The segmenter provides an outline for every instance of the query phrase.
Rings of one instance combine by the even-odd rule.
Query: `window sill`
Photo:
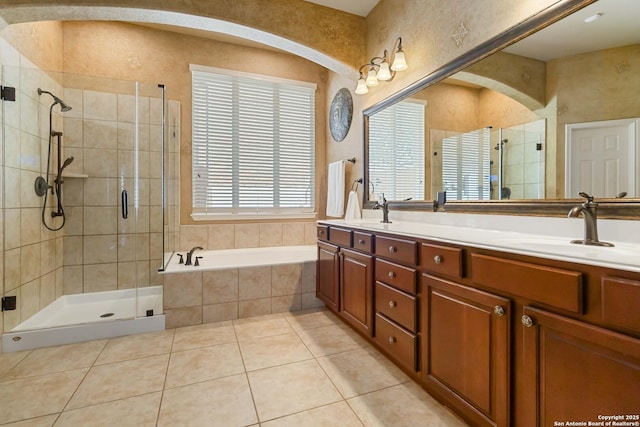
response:
[[[315,219],[317,215],[316,212],[311,212],[307,213],[240,213],[236,214],[230,213],[221,213],[217,214],[209,213],[193,213],[189,216],[195,221],[256,221],[263,220],[286,219]]]

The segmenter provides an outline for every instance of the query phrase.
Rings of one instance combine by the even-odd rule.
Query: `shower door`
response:
[[[154,315],[162,313],[162,293],[157,270],[162,264],[163,251],[162,170],[165,133],[163,91],[156,85],[143,85],[135,82],[51,72],[5,65],[2,69],[2,87],[15,87],[15,101],[2,100],[2,215],[3,296],[10,306],[15,296],[15,309],[3,311],[0,329],[4,332],[40,329]],[[40,197],[36,191],[38,176],[46,193]]]

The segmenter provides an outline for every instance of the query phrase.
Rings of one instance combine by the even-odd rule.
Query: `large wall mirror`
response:
[[[398,208],[431,209],[438,192],[446,191],[446,210],[509,213],[566,214],[566,205],[575,203],[579,191],[587,192],[603,202],[605,216],[627,218],[640,217],[640,96],[640,4],[635,0],[564,0],[492,40],[364,112],[365,134],[365,203],[378,199],[380,192]]]

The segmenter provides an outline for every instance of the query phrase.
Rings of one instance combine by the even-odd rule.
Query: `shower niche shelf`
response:
[[[62,176],[64,178],[72,178],[87,179],[89,176],[87,174],[71,173],[63,173]]]

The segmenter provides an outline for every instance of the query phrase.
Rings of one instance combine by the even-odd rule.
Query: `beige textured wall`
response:
[[[95,75],[123,79],[137,79],[149,84],[160,83],[166,84],[168,99],[179,100],[182,106],[181,125],[182,130],[180,159],[181,177],[181,224],[194,224],[190,217],[191,207],[191,75],[189,69],[189,63],[253,73],[267,74],[283,78],[306,81],[317,84],[316,101],[316,119],[317,169],[324,170],[326,107],[326,92],[327,70],[307,60],[278,52],[235,45],[197,37],[152,29],[135,25],[111,22],[65,22],[63,26],[64,40],[64,70],[69,73]],[[323,211],[325,202],[320,189],[323,180],[321,175],[317,181],[317,208]]]
[[[365,95],[353,95],[358,100],[354,103],[362,108],[354,108],[354,117],[362,116],[362,109],[369,107],[386,98],[412,83],[431,73],[443,65],[516,24],[555,3],[557,0],[523,0],[516,2],[509,0],[460,0],[445,2],[434,0],[382,0],[366,18],[366,36],[367,58],[381,55],[384,49],[390,50],[398,35],[402,38],[409,69],[396,75],[392,82],[382,83]],[[356,138],[350,135],[342,143],[336,143],[327,138],[327,162],[341,159],[346,152],[362,156],[362,138]],[[452,35],[463,28],[468,32],[458,45]],[[344,79],[344,86],[354,89],[357,75]],[[362,164],[356,165],[359,174],[363,173]],[[332,97],[335,91],[331,86],[328,95]]]
[[[6,40],[24,56],[44,70],[58,71],[62,71],[62,55],[63,43],[61,27],[63,23],[54,21],[43,22],[9,26],[0,32],[0,36]]]
[[[42,0],[37,2],[37,6],[58,6],[63,9],[72,6],[109,6],[172,11],[220,19],[267,31],[301,43],[316,50],[326,53],[346,63],[355,66],[364,60],[365,32],[365,19],[359,16],[345,13],[301,0],[220,0],[196,1],[151,0]],[[33,21],[35,10],[33,0],[3,0],[0,6],[0,16],[10,23]]]

